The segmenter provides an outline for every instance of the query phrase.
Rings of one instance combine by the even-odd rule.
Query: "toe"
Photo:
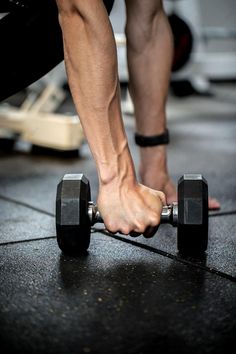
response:
[[[220,204],[218,200],[214,198],[209,198],[208,205],[209,210],[219,210],[220,208]]]

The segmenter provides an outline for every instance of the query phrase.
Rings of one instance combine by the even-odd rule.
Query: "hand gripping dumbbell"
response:
[[[91,228],[95,223],[103,222],[98,210],[96,204],[91,201],[90,185],[88,179],[82,174],[66,174],[57,186],[56,209],[56,221],[57,241],[60,248],[65,254],[79,254],[83,253],[89,248]],[[163,207],[161,215],[161,223],[169,223],[177,228],[177,248],[181,254],[189,255],[196,254],[201,254],[205,252],[207,248],[208,238],[208,188],[207,181],[199,174],[185,174],[178,180],[178,203]]]

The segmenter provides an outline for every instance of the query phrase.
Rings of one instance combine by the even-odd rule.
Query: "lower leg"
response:
[[[126,30],[127,44],[127,54],[130,84],[129,89],[134,105],[136,124],[136,132],[144,136],[149,136],[158,135],[164,133],[166,129],[166,103],[170,79],[173,49],[173,45],[172,34],[167,17],[163,9],[162,0],[150,0],[146,1],[138,0],[126,0],[127,18]],[[175,186],[169,175],[167,164],[167,152],[166,145],[159,145],[150,147],[140,147],[140,163],[139,172],[142,183],[151,188],[163,191],[166,195],[167,201],[169,204],[177,200],[177,194]],[[219,202],[215,199],[209,197],[209,209],[216,209],[220,207]]]
[[[161,0],[157,1],[150,0],[145,2],[142,1],[126,0],[127,16],[126,32],[127,42],[127,54],[130,84],[129,89],[134,105],[136,121],[136,132],[144,136],[150,136],[162,134],[166,129],[166,115],[165,111],[171,68],[173,47],[171,32],[168,21],[163,9]],[[168,203],[175,201],[177,197],[175,187],[168,174],[166,151],[166,145],[159,145],[157,146],[140,148],[140,166],[139,171],[142,183],[152,188],[163,190],[166,194]]]

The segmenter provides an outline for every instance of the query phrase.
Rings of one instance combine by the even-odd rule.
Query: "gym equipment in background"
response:
[[[63,87],[66,77],[65,71],[59,70],[57,64],[63,61],[63,48],[61,31],[58,20],[58,12],[55,0],[40,1],[18,0],[3,0],[0,5],[0,12],[6,12],[5,16],[0,16],[0,44],[1,48],[0,65],[0,75],[1,79],[0,92],[0,102],[27,87],[27,94],[24,101],[20,107],[15,107],[6,102],[0,105],[0,151],[8,152],[14,148],[15,141],[20,139],[31,143],[35,152],[42,148],[45,152],[49,150],[57,150],[72,156],[78,155],[78,150],[84,138],[80,122],[76,116],[54,113],[65,98]],[[103,0],[109,14],[115,0]],[[45,81],[45,76],[50,70],[48,77]],[[40,90],[36,87],[40,85]]]
[[[83,131],[78,116],[64,114],[54,113],[65,98],[65,93],[63,89],[52,81],[52,84],[49,83],[42,89],[37,90],[37,85],[33,85],[29,90],[28,94],[19,108],[4,104],[0,105],[0,150],[8,152],[14,148],[14,141],[21,140],[31,144],[35,153],[40,151],[45,153],[51,151],[56,150],[68,156],[78,156],[80,147],[84,139]]]

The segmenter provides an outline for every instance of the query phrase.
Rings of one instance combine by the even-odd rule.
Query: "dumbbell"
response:
[[[90,242],[91,227],[96,223],[103,222],[95,203],[91,201],[91,194],[89,181],[84,174],[66,174],[59,183],[57,187],[56,206],[56,222],[57,240],[59,248],[66,254],[74,255],[83,253],[88,249]],[[161,215],[161,223],[168,223],[177,228],[177,249],[181,254],[190,255],[198,255],[203,253],[207,250],[208,236],[208,186],[207,182],[201,174],[185,174],[178,180],[178,204],[176,203],[163,207]]]

